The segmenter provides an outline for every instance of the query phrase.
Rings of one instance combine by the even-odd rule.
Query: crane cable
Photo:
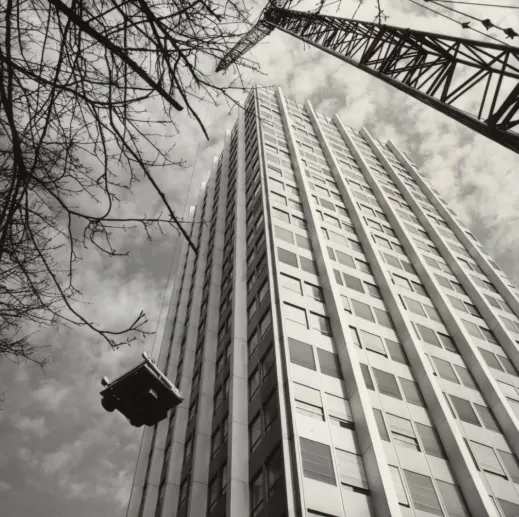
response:
[[[495,28],[502,31],[507,35],[507,39],[512,39],[519,36],[519,35],[514,29],[510,28],[504,29],[492,23],[488,18],[484,20],[458,10],[446,5],[442,5],[435,0],[423,0],[428,3],[429,2],[444,8],[472,19],[481,23],[488,30],[492,28]],[[463,28],[469,28],[469,22],[464,22],[466,23],[462,24]]]
[[[428,7],[413,0],[407,0],[412,3],[450,20],[460,25],[465,29],[468,29],[473,31],[495,41],[499,43],[510,46],[509,44],[484,32],[469,26],[467,21],[464,23],[457,20],[456,19]],[[423,0],[428,1],[430,0]]]

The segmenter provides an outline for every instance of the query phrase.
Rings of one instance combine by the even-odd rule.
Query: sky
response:
[[[86,254],[77,275],[86,302],[82,310],[97,323],[115,326],[128,321],[142,309],[148,314],[148,331],[159,331],[137,344],[114,351],[83,329],[41,329],[35,338],[50,361],[44,370],[30,364],[16,364],[0,359],[0,437],[0,516],[5,517],[25,517],[37,513],[54,517],[119,517],[125,515],[142,431],[131,427],[119,413],[105,414],[100,405],[101,377],[114,377],[139,361],[142,350],[158,354],[163,319],[172,284],[169,277],[173,254],[178,241],[174,231],[154,235],[152,242],[136,230],[116,237],[117,249],[130,251],[129,258],[113,259]],[[262,73],[246,72],[248,84],[280,85],[286,95],[300,102],[310,99],[315,109],[329,115],[338,113],[345,124],[358,128],[365,127],[382,142],[391,139],[399,148],[407,152],[515,284],[519,286],[519,205],[518,156],[377,80],[284,34],[273,33],[252,51],[250,57],[260,65]],[[201,183],[208,177],[213,157],[220,153],[225,130],[231,128],[237,113],[222,99],[219,104],[199,106],[211,139],[205,140],[196,124],[184,114],[177,115],[183,129],[174,139],[172,158],[184,158],[187,168],[170,168],[156,177],[177,212],[182,213],[195,203]],[[470,37],[453,23],[417,7],[408,0],[380,0],[389,24]],[[134,197],[125,201],[124,211],[138,213],[151,203],[149,212],[160,209],[160,202],[146,185],[138,185]],[[519,15],[503,10],[480,9],[470,12],[505,27],[512,26],[519,32]],[[364,0],[356,19],[373,21],[375,0]],[[344,0],[337,15],[351,17],[358,3]],[[224,82],[236,79],[232,71],[217,79]]]

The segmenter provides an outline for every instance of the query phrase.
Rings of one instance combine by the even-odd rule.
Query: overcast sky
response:
[[[153,336],[143,344],[113,352],[91,335],[81,331],[64,329],[59,333],[42,330],[35,339],[49,347],[46,352],[53,359],[44,371],[30,365],[15,365],[5,361],[0,362],[0,391],[6,399],[0,405],[0,516],[5,517],[24,517],[34,514],[56,517],[119,517],[125,514],[140,440],[140,431],[133,428],[117,413],[106,414],[99,404],[100,378],[105,375],[113,376],[138,361],[142,350],[152,351]],[[409,154],[509,276],[515,285],[519,285],[519,157],[405,95],[317,50],[305,48],[300,42],[280,33],[273,33],[250,54],[261,66],[264,75],[248,75],[248,80],[264,85],[279,85],[289,97],[301,102],[309,98],[316,109],[330,115],[337,111],[345,124],[358,128],[365,126],[380,140],[390,139]],[[150,330],[155,330],[167,283],[176,236],[171,232],[150,242],[138,232],[130,232],[117,239],[118,246],[131,252],[131,258],[114,261],[88,255],[82,264],[78,279],[87,300],[93,302],[83,310],[98,323],[115,324],[126,321],[143,309],[148,313]],[[186,159],[187,169],[166,170],[157,178],[178,211],[194,203],[201,183],[208,175],[213,156],[219,154],[225,129],[231,129],[235,115],[223,102],[218,106],[203,107],[201,114],[208,127],[211,139],[206,141],[192,122],[182,119],[185,129],[177,139],[171,155]],[[455,24],[415,7],[409,0],[381,0],[390,24],[451,34],[462,33]],[[471,13],[519,31],[519,15],[509,11],[471,10]],[[123,208],[129,213],[141,211],[150,190],[140,186],[139,195]],[[365,0],[356,18],[373,21],[375,0]],[[351,16],[358,2],[343,1],[339,15]],[[233,78],[230,72],[223,80]]]

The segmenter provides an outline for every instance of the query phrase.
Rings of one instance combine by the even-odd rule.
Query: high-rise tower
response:
[[[428,517],[514,517],[519,515],[519,297],[507,278],[404,153],[373,138],[364,128],[360,132],[346,126],[338,116],[329,118],[285,97],[281,90],[262,89],[251,94],[212,169],[192,216],[197,222],[190,235],[198,246],[198,254],[183,246],[158,364],[184,393],[185,401],[166,420],[144,434],[127,517]]]

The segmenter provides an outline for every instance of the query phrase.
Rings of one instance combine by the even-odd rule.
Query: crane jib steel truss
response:
[[[515,131],[519,125],[519,48],[503,44],[495,44],[378,24],[273,7],[267,7],[258,23],[226,57],[219,66],[220,70],[227,68],[256,43],[276,28],[341,59],[401,90],[519,154],[519,133]]]

